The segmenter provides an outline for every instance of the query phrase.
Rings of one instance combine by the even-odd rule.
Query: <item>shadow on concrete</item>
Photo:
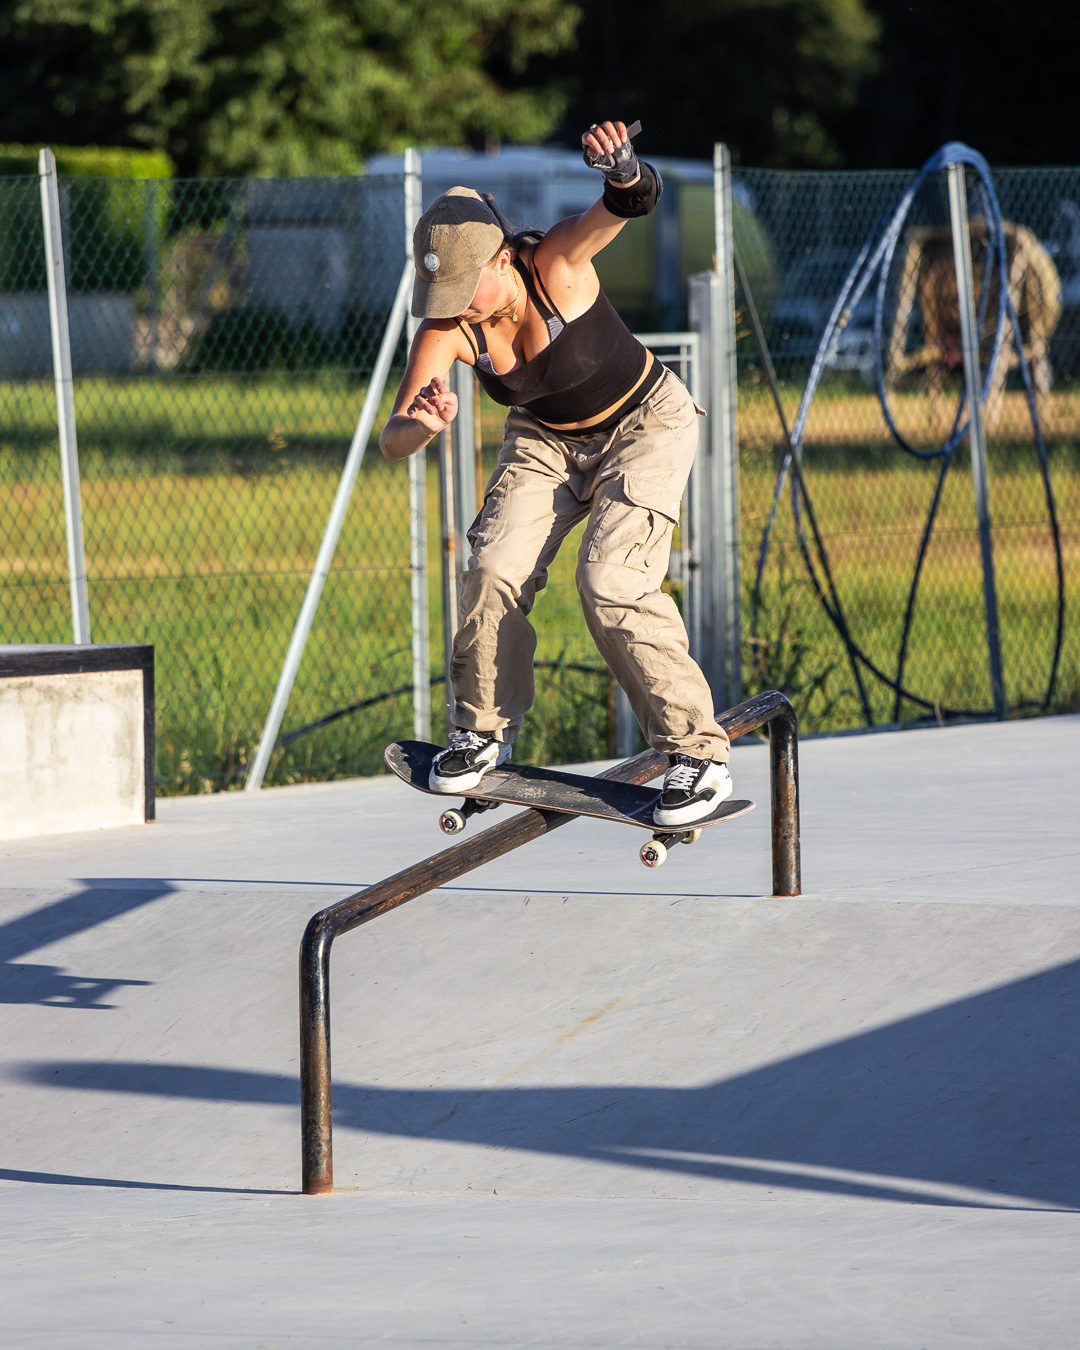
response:
[[[531,1151],[771,1187],[924,1203],[1025,1202],[1068,1209],[1080,1206],[1080,1171],[1073,1138],[1080,1107],[1080,1047],[1072,1030],[1080,992],[1080,962],[1074,961],[860,1034],[697,1088],[634,1085],[412,1089],[335,1084],[335,1127],[363,1132]],[[23,1079],[53,1087],[292,1107],[298,1104],[298,1083],[284,1076],[208,1067],[107,1062],[25,1065]],[[947,1194],[957,1187],[979,1196]]]
[[[339,891],[359,892],[377,883],[369,881],[324,881],[236,878],[176,877],[170,880],[179,885],[203,885],[211,887],[228,887],[231,892],[243,887],[253,891],[312,890],[325,889]],[[447,894],[558,897],[565,901],[580,898],[606,897],[619,900],[626,899],[626,889],[546,889],[539,887],[445,885],[432,889],[427,895]],[[720,890],[697,892],[682,890],[663,892],[649,889],[649,900],[671,900],[680,902],[689,899],[744,899],[757,901],[769,897],[763,892],[739,892]]]
[[[292,1194],[296,1192],[278,1189],[187,1185],[80,1176],[45,1172],[0,1168],[0,1181],[9,1181],[39,1184],[124,1189],[210,1193],[237,1195],[276,1195]]]
[[[32,1004],[86,1010],[113,1010],[119,1005],[104,1001],[118,988],[151,984],[147,980],[73,975],[60,966],[22,963],[17,959],[31,952],[127,914],[157,900],[179,892],[185,884],[226,884],[232,889],[239,885],[280,890],[289,887],[327,886],[340,891],[347,883],[274,882],[253,880],[246,882],[208,878],[134,878],[86,878],[80,891],[0,925],[0,1004]],[[560,895],[568,902],[572,893],[531,888],[442,888],[452,893],[479,893],[482,889],[494,894],[536,896]],[[690,898],[717,898],[715,893],[699,896],[684,892],[656,893],[652,898],[676,904]],[[622,895],[621,892],[573,892],[574,897],[602,895]],[[754,899],[759,897],[724,894],[724,899]],[[355,890],[363,890],[365,884],[355,883]]]
[[[152,984],[148,981],[109,977],[87,977],[71,975],[59,966],[20,963],[18,959],[39,948],[64,939],[142,907],[175,891],[175,885],[163,879],[101,879],[85,880],[82,890],[0,925],[0,1003],[45,1005],[81,1009],[109,1010],[117,1006],[101,1001],[119,987]]]
[[[116,989],[125,986],[143,986],[153,983],[149,981],[106,977],[86,977],[70,975],[62,967],[6,963],[0,966],[0,1003],[19,1004],[34,1004],[88,1010],[113,1010],[119,1005],[101,1001]]]

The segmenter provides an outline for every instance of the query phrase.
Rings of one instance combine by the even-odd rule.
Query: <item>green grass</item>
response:
[[[856,640],[890,676],[895,673],[904,609],[939,467],[896,451],[873,398],[849,394],[824,400],[809,422],[804,461],[806,483],[820,522],[840,598]],[[990,499],[1006,693],[1011,707],[1023,711],[1045,698],[1054,642],[1057,590],[1047,504],[1029,431],[1016,398],[1010,395],[988,443]],[[973,489],[966,449],[960,450],[946,481],[920,583],[904,678],[905,686],[938,706],[975,710],[991,707],[981,568]],[[788,668],[806,726],[822,730],[861,723],[861,704],[844,650],[813,592],[798,551],[788,493],[777,522],[757,634],[749,617],[743,631],[752,642],[750,686],[783,683]],[[1075,596],[1080,553],[1080,400],[1070,393],[1044,408],[1053,483],[1063,541],[1067,596]],[[762,395],[750,393],[741,409],[743,574],[752,577],[780,451]],[[1052,707],[1077,707],[1080,690],[1080,631],[1067,614],[1064,646]],[[905,429],[924,449],[941,442],[948,409],[927,410],[926,400],[898,400]],[[894,719],[893,693],[868,676],[866,683],[875,722]],[[925,712],[904,699],[901,719]]]
[[[293,379],[276,376],[245,380],[79,381],[77,407],[92,629],[95,641],[153,642],[157,650],[159,789],[166,793],[211,791],[238,785],[257,741],[319,545],[364,391],[340,378]],[[405,466],[387,464],[373,446],[365,461],[282,730],[286,732],[339,708],[411,683],[408,474]],[[0,630],[8,641],[70,641],[66,551],[52,388],[44,382],[0,385]],[[520,746],[524,758],[586,758],[608,752],[608,678],[558,667],[567,662],[601,666],[581,621],[572,582],[572,541],[568,543],[559,578],[537,608],[541,660],[557,666],[537,673],[537,711]],[[292,782],[380,771],[383,745],[412,731],[411,699],[406,694],[315,731],[276,753],[268,782]],[[430,635],[433,675],[441,670],[441,600],[438,567],[438,492],[435,465],[428,465]],[[434,730],[443,730],[442,690],[432,694]]]
[[[239,785],[264,719],[324,527],[364,390],[341,376],[271,376],[240,379],[80,380],[76,390],[93,635],[96,641],[153,642],[157,650],[159,788],[165,793],[206,792]],[[826,536],[838,586],[857,638],[891,672],[912,562],[933,485],[934,469],[888,449],[868,396],[850,391],[827,400],[807,439],[806,475]],[[407,470],[371,451],[365,462],[283,730],[410,682]],[[843,651],[808,586],[785,503],[780,515],[760,609],[752,625],[749,584],[777,461],[776,435],[760,390],[748,388],[740,411],[746,688],[783,686],[795,699],[806,730],[858,725],[861,713]],[[70,641],[63,512],[51,384],[0,383],[0,623],[5,641]],[[992,505],[1008,694],[1014,704],[1043,697],[1053,619],[1053,570],[1035,460],[1008,415],[991,449]],[[920,594],[908,668],[909,685],[942,705],[989,706],[979,561],[969,472],[958,464],[946,491]],[[566,662],[601,665],[583,625],[573,582],[576,539],[568,540],[534,611],[540,658],[557,668],[537,671],[537,703],[521,742],[520,757],[540,761],[585,759],[610,753],[609,680],[565,669]],[[401,695],[303,737],[275,754],[269,782],[293,782],[379,771],[384,743],[411,731],[411,699]],[[1063,402],[1052,439],[1053,470],[1073,586],[1080,530],[1079,417]],[[428,466],[431,673],[441,670],[437,481]],[[1080,687],[1080,643],[1070,626],[1055,707],[1074,706]],[[498,442],[499,410],[484,405],[484,433],[491,460]],[[875,719],[892,719],[892,696],[870,681]],[[434,729],[441,731],[443,691],[432,694]]]

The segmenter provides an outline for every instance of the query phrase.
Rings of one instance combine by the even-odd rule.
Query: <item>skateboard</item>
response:
[[[476,789],[458,794],[466,799],[461,807],[447,809],[440,815],[440,828],[448,835],[460,834],[470,816],[506,804],[614,821],[652,830],[653,838],[638,851],[644,865],[655,868],[664,862],[671,844],[697,842],[703,828],[740,816],[755,808],[754,801],[729,799],[705,817],[682,829],[655,825],[651,815],[660,793],[652,788],[532,766],[505,766],[487,772]],[[392,742],[383,755],[393,774],[416,789],[442,798],[449,794],[432,792],[428,785],[431,763],[441,747],[419,741]]]

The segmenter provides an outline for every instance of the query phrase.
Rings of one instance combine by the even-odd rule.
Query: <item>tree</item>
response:
[[[538,55],[553,55],[571,44],[579,11],[564,0],[271,0],[0,0],[0,140],[145,146],[167,149],[183,174],[290,174],[350,171],[369,153],[424,143],[457,143],[482,135],[527,141],[543,138],[556,122],[565,101],[554,87],[538,87],[528,79],[530,62]],[[490,73],[493,66],[511,73],[517,87],[506,90]]]
[[[1080,40],[1080,9],[1075,0],[1041,0],[1027,6],[1004,0],[868,0],[882,26],[880,69],[862,87],[857,105],[836,127],[848,161],[856,166],[915,167],[946,140],[964,139],[999,165],[1075,164],[1077,160],[1075,73]]]
[[[838,163],[841,155],[831,131],[832,123],[855,101],[860,80],[874,68],[878,25],[861,0],[580,0],[583,13],[576,53],[545,67],[573,78],[573,93],[561,130],[567,140],[575,140],[580,128],[601,117],[641,118],[646,135],[641,148],[662,154],[708,156],[716,140],[725,140],[741,162],[759,165],[816,166]]]

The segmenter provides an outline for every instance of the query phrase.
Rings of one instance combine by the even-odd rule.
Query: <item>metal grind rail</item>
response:
[[[528,809],[491,828],[315,914],[308,923],[300,948],[300,1056],[303,1171],[302,1189],[305,1194],[327,1194],[333,1190],[329,972],[331,948],[335,938],[577,818],[567,814]],[[732,740],[765,726],[769,727],[772,884],[774,897],[797,897],[801,892],[798,780],[798,735],[796,714],[784,693],[770,690],[741,703],[717,717]],[[642,785],[658,777],[667,766],[667,756],[650,749],[599,775],[612,781]]]

